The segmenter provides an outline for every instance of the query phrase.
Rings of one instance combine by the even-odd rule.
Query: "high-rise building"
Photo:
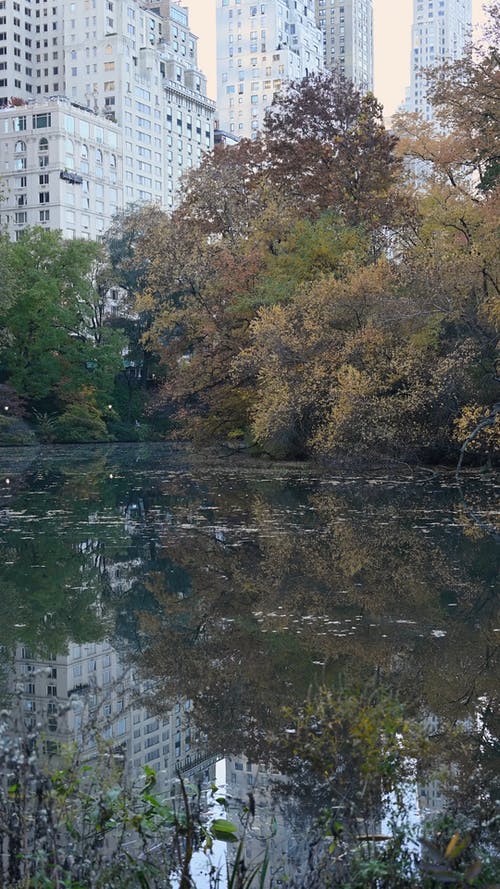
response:
[[[433,119],[433,110],[427,98],[427,91],[425,69],[432,68],[446,61],[460,58],[471,35],[472,23],[472,0],[414,0],[411,60],[411,82],[406,94],[405,111],[419,113],[427,120]]]
[[[216,105],[206,96],[206,79],[197,64],[197,39],[189,28],[188,11],[175,0],[37,0],[29,3],[0,0],[0,114],[24,102],[27,106],[63,98],[70,103],[63,116],[54,115],[69,141],[77,124],[68,122],[76,108],[102,120],[97,126],[106,127],[106,120],[116,124],[120,164],[121,206],[143,202],[156,203],[169,211],[175,204],[175,194],[182,172],[200,163],[203,153],[213,147],[213,119]],[[77,156],[75,144],[70,170],[90,183],[94,174],[94,153]],[[49,182],[47,211],[58,199],[57,191]],[[1,209],[8,214],[15,211],[10,205],[11,190]],[[61,171],[55,168],[49,174],[58,177]],[[75,210],[84,209],[76,199]],[[105,225],[108,221],[105,214],[101,214]]]
[[[258,3],[254,0],[217,0],[217,34],[218,128],[237,137],[254,137],[262,127],[265,111],[271,104],[275,93],[280,91],[287,81],[300,79],[309,73],[323,69],[322,35],[316,23],[314,0],[267,0]]]
[[[323,48],[326,68],[337,71],[350,80],[363,92],[373,91],[373,15],[372,0],[316,0],[316,10],[317,22],[323,33]]]

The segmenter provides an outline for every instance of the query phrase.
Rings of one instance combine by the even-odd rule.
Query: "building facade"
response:
[[[123,207],[123,159],[121,130],[116,124],[65,99],[56,98],[0,110],[0,141],[2,160],[3,203],[0,207],[0,223],[7,227],[13,239],[18,239],[26,226],[40,226],[60,230],[66,238],[96,239],[102,236],[117,211]]]
[[[62,98],[100,118],[103,130],[107,121],[117,125],[118,139],[122,146],[120,173],[121,207],[139,203],[156,203],[168,211],[175,206],[177,188],[183,172],[199,164],[204,153],[213,147],[213,124],[215,105],[206,95],[206,79],[197,64],[197,37],[190,31],[187,10],[172,0],[58,0],[0,0],[0,108],[11,108],[21,101],[35,103]]]
[[[373,71],[374,59],[373,36],[373,13],[372,0],[316,0],[316,10],[317,22],[323,33],[323,47],[325,64],[328,69],[337,71],[357,86],[362,92],[373,91]]]
[[[314,0],[267,0],[257,3],[253,0],[217,0],[217,125],[219,129],[238,138],[254,138],[262,127],[266,109],[271,105],[274,94],[280,91],[287,81],[300,79],[309,73],[323,69],[322,35],[316,23]]]
[[[433,110],[427,98],[425,70],[438,65],[447,60],[454,60],[460,58],[471,35],[472,25],[472,0],[414,0],[413,15],[410,86],[407,91],[405,110],[414,113],[419,113],[427,120],[433,120]]]

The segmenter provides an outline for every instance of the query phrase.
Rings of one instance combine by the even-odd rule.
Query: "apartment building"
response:
[[[314,0],[266,0],[258,3],[253,0],[217,0],[217,128],[237,138],[254,138],[262,127],[266,109],[271,105],[274,95],[280,91],[288,81],[298,80],[309,73],[323,69],[323,37],[316,23]]]
[[[173,0],[50,0],[0,0],[0,107],[11,108],[21,101],[36,103],[63,98],[102,119],[101,128],[106,129],[105,120],[118,126],[118,143],[122,146],[119,178],[121,207],[139,203],[156,203],[168,211],[175,206],[177,188],[183,172],[200,163],[204,152],[212,149],[215,105],[206,95],[206,79],[197,64],[197,37],[190,31],[187,10]]]
[[[316,18],[323,35],[324,62],[328,69],[337,71],[347,79],[352,81],[362,92],[373,91],[373,73],[374,59],[373,36],[373,13],[372,0],[316,0]]]
[[[66,238],[96,239],[102,236],[117,211],[123,207],[123,158],[121,130],[116,124],[62,97],[0,109],[0,139],[3,200],[0,210],[0,223],[7,227],[13,239],[19,238],[26,226],[40,226],[60,230]]]
[[[460,58],[471,35],[472,25],[472,0],[414,0],[413,15],[411,61],[411,78],[404,107],[406,111],[419,113],[427,120],[433,120],[433,110],[427,98],[427,89],[425,71],[446,61]]]

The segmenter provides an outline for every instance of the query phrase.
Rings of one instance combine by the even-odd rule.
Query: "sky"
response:
[[[375,93],[384,106],[385,114],[390,115],[404,99],[410,76],[410,49],[413,0],[373,0],[374,12],[375,72]],[[182,0],[182,4],[190,9],[190,29],[199,37],[198,48],[199,65],[208,77],[208,91],[211,98],[216,98],[215,47],[215,12],[216,0]],[[485,19],[482,10],[483,0],[473,0],[473,19],[475,26]]]

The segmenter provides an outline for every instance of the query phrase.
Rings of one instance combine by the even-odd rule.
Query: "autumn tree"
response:
[[[418,114],[397,113],[393,119],[393,130],[399,138],[397,153],[407,159],[416,160],[418,175],[421,182],[428,177],[445,183],[476,197],[492,192],[498,184],[500,168],[498,145],[500,141],[500,92],[499,83],[500,5],[494,1],[487,11],[489,19],[482,38],[476,44],[470,43],[460,59],[449,61],[425,71],[425,84],[429,100],[434,107],[434,120],[426,121]]]
[[[253,398],[254,376],[232,375],[231,366],[248,342],[249,327],[260,305],[290,300],[299,285],[330,272],[340,278],[361,260],[370,262],[378,235],[383,241],[387,233],[380,211],[383,200],[394,209],[396,202],[394,185],[398,163],[393,151],[395,140],[383,128],[380,108],[374,100],[361,97],[352,86],[331,76],[311,76],[274,102],[261,139],[217,150],[185,179],[179,209],[140,244],[148,260],[147,281],[137,305],[140,311],[151,313],[152,323],[145,340],[162,357],[167,379],[158,402],[172,405],[183,428],[200,438],[223,438],[248,429],[248,410]],[[306,118],[300,143],[297,148],[290,128],[298,125],[297,96],[305,95]],[[322,199],[312,197],[308,176]],[[288,127],[281,127],[281,115],[289,121]],[[300,222],[296,215],[306,213]]]
[[[470,43],[461,59],[446,62],[437,69],[428,72],[429,96],[439,122],[458,142],[463,155],[461,159],[465,168],[477,176],[479,192],[488,193],[500,183],[500,4],[495,1],[487,10],[488,22],[481,40],[476,44]]]
[[[221,149],[206,157],[200,168],[191,172],[184,182],[181,204],[170,219],[166,217],[140,240],[140,253],[148,259],[147,279],[137,303],[138,311],[151,314],[151,323],[145,338],[146,345],[160,356],[166,379],[158,397],[159,408],[172,411],[183,430],[199,439],[222,438],[239,431],[246,420],[247,393],[244,385],[235,383],[230,374],[231,362],[245,343],[249,323],[254,314],[255,286],[260,276],[266,254],[272,252],[292,224],[290,212],[273,194],[259,172],[260,147],[242,143],[233,149]]]
[[[250,344],[235,363],[235,370],[256,373],[256,396],[252,409],[253,432],[261,446],[277,456],[350,455],[366,460],[384,456],[415,460],[449,459],[457,450],[455,431],[460,411],[469,403],[486,405],[494,397],[497,326],[495,315],[499,272],[496,235],[497,213],[492,201],[478,203],[439,187],[420,199],[420,220],[411,244],[402,246],[398,257],[356,269],[339,279],[334,273],[321,276],[314,282],[302,283],[286,304],[262,308],[251,326]]]
[[[311,75],[276,97],[267,114],[262,137],[215,151],[185,178],[179,207],[170,218],[159,215],[153,226],[145,222],[134,245],[139,295],[135,308],[150,320],[143,341],[161,360],[164,384],[158,392],[157,407],[173,415],[180,431],[202,442],[238,438],[281,457],[342,454],[367,458],[377,455],[397,459],[452,459],[457,452],[456,430],[494,402],[495,364],[499,321],[498,208],[496,189],[488,187],[479,198],[466,174],[467,147],[414,121],[398,125],[402,140],[384,129],[379,103],[331,73]],[[430,160],[436,173],[417,195],[406,185],[400,158],[405,154]]]
[[[349,224],[362,225],[372,232],[400,220],[402,208],[398,202],[396,184],[400,163],[395,153],[397,138],[384,128],[382,107],[372,94],[362,94],[351,82],[332,72],[310,74],[300,81],[291,83],[284,92],[276,95],[265,117],[263,136],[269,167],[269,176],[276,188],[287,194],[299,211],[316,214],[326,209],[336,210]]]

